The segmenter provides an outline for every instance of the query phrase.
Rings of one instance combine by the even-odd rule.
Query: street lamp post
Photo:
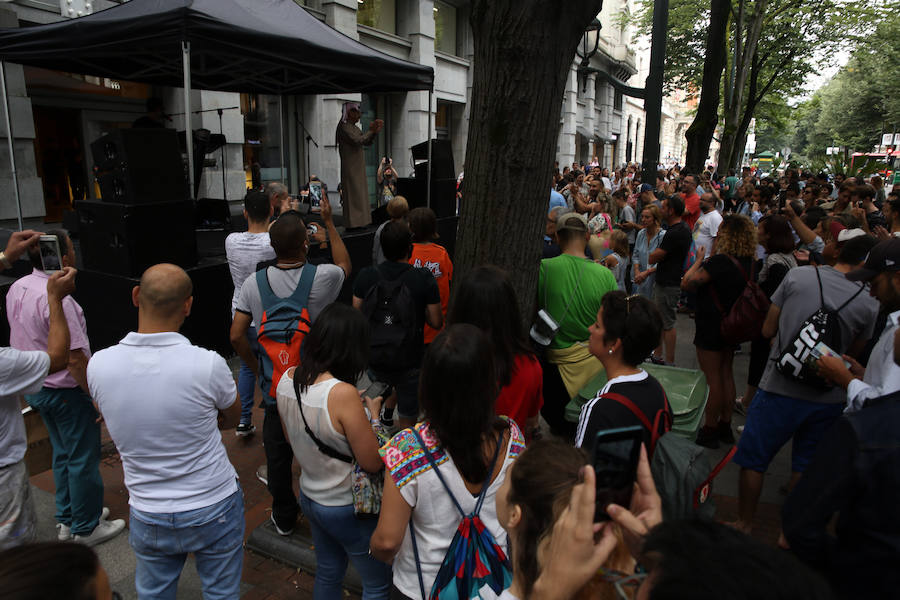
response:
[[[576,53],[581,60],[578,71],[582,73],[595,73],[605,79],[617,90],[625,95],[644,99],[645,123],[645,130],[642,158],[642,182],[654,185],[660,153],[660,137],[666,39],[669,7],[669,0],[654,0],[653,27],[652,25],[650,66],[644,89],[631,87],[609,74],[590,66],[590,60],[598,51],[600,23],[596,17],[586,29]]]

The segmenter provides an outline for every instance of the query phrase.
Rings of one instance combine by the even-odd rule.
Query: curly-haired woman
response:
[[[699,364],[706,377],[709,388],[709,395],[705,411],[705,423],[698,436],[697,443],[712,448],[718,447],[719,442],[734,443],[731,427],[731,418],[736,394],[733,370],[734,347],[723,340],[720,331],[721,318],[729,311],[744,289],[755,256],[757,241],[757,229],[749,218],[739,215],[729,215],[721,223],[713,247],[713,255],[704,261],[704,249],[698,246],[697,259],[682,279],[682,289],[697,292],[697,307],[695,317],[696,330],[694,340]]]

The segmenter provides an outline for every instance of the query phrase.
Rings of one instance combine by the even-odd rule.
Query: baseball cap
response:
[[[857,237],[863,236],[867,235],[863,229],[857,228],[852,229],[845,229],[839,232],[836,239],[838,243],[843,243]]]
[[[893,272],[900,271],[900,238],[892,238],[888,240],[882,241],[875,245],[869,253],[863,267],[853,270],[846,274],[847,279],[853,281],[868,281],[872,279],[882,272]]]
[[[573,212],[561,214],[558,218],[556,227],[557,231],[566,230],[571,230],[585,232],[588,230],[587,220],[583,215]]]

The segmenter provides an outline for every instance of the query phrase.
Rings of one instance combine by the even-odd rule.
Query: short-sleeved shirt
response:
[[[835,310],[860,290],[860,285],[846,279],[844,274],[828,266],[805,266],[791,269],[772,296],[772,303],[781,309],[778,325],[778,331],[773,341],[768,363],[758,387],[771,393],[814,402],[837,404],[845,402],[845,392],[839,387],[825,392],[784,376],[776,369],[776,362],[784,348],[796,335],[804,321],[820,308],[820,303],[816,273],[817,268],[821,279],[826,308]],[[845,353],[852,342],[859,338],[867,340],[872,337],[879,308],[879,303],[864,290],[837,314],[843,348],[832,348],[839,353]]]
[[[548,211],[553,208],[558,206],[564,208],[564,209],[568,207],[565,199],[562,194],[551,188],[550,193],[550,197]]]
[[[738,178],[735,176],[730,176],[725,178],[725,184],[728,188],[725,193],[725,199],[732,199],[736,195],[738,182]]]
[[[232,316],[237,305],[242,285],[248,277],[256,272],[258,264],[275,258],[275,252],[271,245],[268,232],[257,233],[245,232],[236,232],[230,234],[226,237],[225,244],[226,255],[234,286],[234,292],[232,300]]]
[[[520,354],[515,357],[511,377],[509,383],[502,387],[495,402],[495,413],[500,416],[507,416],[516,422],[520,429],[524,429],[528,420],[538,414],[543,404],[543,378],[542,369],[538,360],[530,354]]]
[[[434,243],[424,244],[414,242],[409,264],[414,266],[424,268],[431,272],[438,285],[442,314],[446,316],[450,294],[450,289],[453,273],[453,265],[448,253],[444,247]],[[426,324],[424,332],[424,340],[426,344],[430,344],[440,331],[432,328]]]
[[[702,189],[698,187],[694,194],[684,196],[685,211],[687,215],[682,217],[692,231],[694,225],[699,217],[701,213],[699,202]]]
[[[701,246],[705,248],[706,256],[710,256],[712,253],[713,242],[717,235],[718,230],[723,220],[721,213],[714,209],[707,213],[702,213],[693,228],[692,237],[697,249]]]
[[[391,441],[380,449],[387,476],[391,477],[405,502],[412,507],[412,523],[415,530],[422,575],[426,589],[431,589],[441,563],[462,517],[435,474],[414,434],[408,428],[394,436]],[[509,422],[509,440],[505,449],[498,458],[502,463],[499,473],[490,484],[480,512],[481,520],[501,548],[506,548],[507,535],[497,518],[495,499],[511,464],[525,448],[525,442],[521,432],[514,422]],[[473,512],[477,498],[469,492],[450,455],[441,445],[439,440],[427,423],[420,423],[415,426],[445,481],[466,515]],[[420,595],[416,564],[408,527],[400,549],[394,561],[393,584],[407,597],[416,599]]]
[[[618,376],[607,382],[594,398],[583,405],[577,427],[575,445],[582,448],[588,452],[592,452],[597,432],[608,429],[643,425],[640,419],[626,407],[611,399],[599,397],[603,394],[610,393],[621,394],[633,402],[644,414],[649,422],[653,423],[658,412],[666,407],[664,391],[660,383],[651,375],[642,369],[637,374]],[[652,432],[644,427],[644,443],[650,452]],[[670,408],[668,417],[672,417]]]
[[[319,313],[336,299],[342,287],[345,276],[341,268],[332,264],[316,265],[316,271],[307,307],[311,321],[315,321]],[[285,268],[274,266],[267,267],[266,274],[270,286],[277,297],[284,298],[291,296],[298,286],[304,265],[299,267]],[[263,307],[255,272],[251,273],[243,283],[235,310],[250,315],[254,323],[259,323],[262,317]]]
[[[131,332],[116,345],[98,352],[88,364],[88,381],[91,394],[97,404],[121,458],[130,505],[137,510],[153,513],[183,512],[213,505],[237,491],[236,473],[228,458],[218,426],[218,414],[232,405],[236,398],[236,388],[232,373],[225,360],[215,352],[191,345],[187,338],[175,332],[144,334]]]
[[[625,222],[636,223],[635,209],[631,205],[627,204],[620,212],[618,218],[619,223]],[[637,230],[633,228],[626,232],[628,237],[628,242],[632,247],[635,243]]]
[[[746,284],[744,275],[726,254],[716,254],[703,262],[702,269],[709,274],[710,281],[696,289],[696,307],[695,320],[696,328],[694,344],[701,349],[714,350],[723,350],[725,346],[720,330],[723,313],[727,314],[743,291]],[[751,257],[742,257],[737,259],[746,274],[750,275],[752,264]],[[716,295],[722,308],[721,312],[716,303]]]
[[[554,349],[568,348],[577,342],[588,339],[588,328],[595,320],[603,297],[607,292],[617,290],[618,286],[614,276],[606,267],[587,259],[565,254],[556,257],[542,260],[539,276],[538,293],[538,306],[547,311],[556,320],[560,327],[559,331],[549,346]]]
[[[657,263],[656,272],[656,283],[661,286],[670,287],[680,285],[683,272],[684,262],[691,245],[692,237],[690,228],[683,220],[667,228],[666,232],[658,248],[666,251],[665,257]]]
[[[353,296],[363,299],[376,284],[383,279],[392,280],[400,278],[409,290],[415,305],[417,331],[424,331],[426,306],[441,303],[441,298],[438,284],[436,279],[428,269],[417,267],[412,267],[406,263],[401,263],[393,261],[386,261],[380,265],[367,267],[360,271],[353,284]]]
[[[49,308],[46,288],[49,274],[35,268],[30,275],[20,278],[12,284],[6,297],[7,315],[10,326],[10,346],[23,351],[36,350],[47,351],[49,328]],[[91,355],[85,320],[81,306],[70,296],[66,296],[62,302],[63,308],[70,334],[70,350],[81,350],[89,359]],[[43,385],[49,388],[76,388],[79,384],[66,368],[47,377]]]
[[[0,468],[15,464],[24,458],[27,446],[27,439],[18,394],[34,394],[40,390],[50,368],[50,356],[44,351],[21,351],[7,347],[0,347]]]

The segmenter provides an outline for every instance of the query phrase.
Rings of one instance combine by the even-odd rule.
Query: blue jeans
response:
[[[309,521],[316,551],[317,564],[313,594],[313,600],[339,600],[343,597],[342,581],[346,571],[349,557],[361,578],[363,586],[362,600],[388,599],[392,578],[390,566],[369,556],[369,542],[377,524],[377,519],[357,519],[352,505],[338,506],[325,506],[310,500],[300,491],[300,504],[302,511]]]
[[[256,378],[250,367],[241,360],[238,377],[238,390],[241,402],[241,410],[240,423],[245,424],[250,424],[254,398]],[[246,332],[246,336],[254,355],[258,357],[259,349],[256,328],[251,326]]]
[[[242,493],[240,489],[229,497],[208,507],[177,513],[150,513],[131,509],[129,541],[137,558],[135,584],[140,600],[175,599],[178,581],[188,552],[195,555],[197,571],[201,580],[204,600],[238,599],[243,557],[243,537],[245,528]]]
[[[100,450],[100,425],[96,422],[98,415],[90,397],[79,388],[44,388],[36,394],[26,396],[27,403],[40,412],[48,431],[52,446],[52,464],[55,487],[56,521],[71,527],[72,534],[89,536],[98,524],[103,502],[103,482],[99,472]]]

